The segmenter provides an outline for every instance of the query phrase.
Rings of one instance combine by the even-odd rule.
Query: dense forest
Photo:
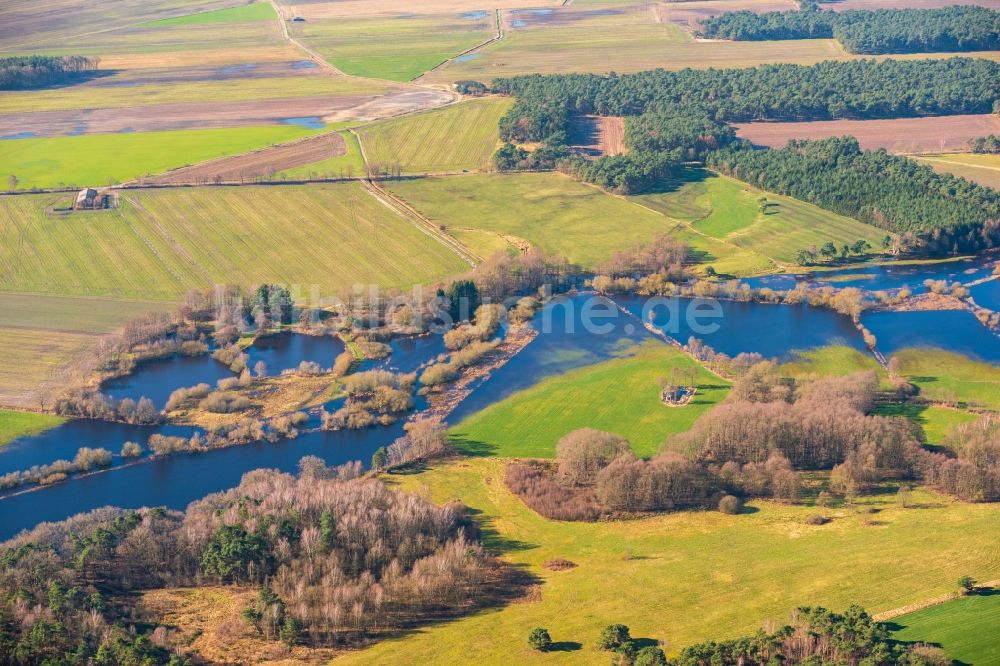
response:
[[[1000,241],[1000,192],[948,174],[941,174],[908,158],[891,155],[884,151],[862,151],[854,138],[845,137],[811,141],[791,140],[786,148],[775,150],[757,150],[745,145],[731,147],[708,154],[707,164],[712,168],[766,190],[794,197],[899,234],[922,234],[925,248],[934,253],[979,250],[996,246]]]
[[[359,477],[360,464],[328,469],[320,459],[305,458],[298,477],[266,469],[248,473],[237,488],[193,502],[184,513],[157,509],[134,511],[104,508],[57,523],[47,523],[6,543],[0,555],[0,664],[185,664],[182,640],[170,631],[160,631],[155,642],[135,628],[115,600],[146,589],[224,583],[259,589],[258,602],[242,615],[263,637],[291,644],[342,645],[364,642],[419,621],[444,617],[493,603],[504,593],[508,570],[481,549],[477,529],[461,505],[438,507],[417,496],[390,490],[378,480]]]
[[[1000,12],[977,6],[952,6],[938,9],[903,9],[853,10],[841,12],[819,10],[811,7],[793,11],[757,13],[749,11],[728,12],[702,21],[699,35],[708,38],[751,41],[826,38],[835,38],[851,53],[872,55],[876,54],[989,50],[1000,48]]]
[[[20,56],[0,58],[0,90],[17,90],[39,88],[68,80],[84,72],[92,72],[98,68],[99,58],[79,56]]]

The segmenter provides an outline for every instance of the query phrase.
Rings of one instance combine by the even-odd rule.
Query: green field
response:
[[[995,666],[1000,662],[1000,592],[994,590],[987,594],[973,595],[960,598],[893,619],[891,623],[901,628],[894,631],[894,637],[902,641],[938,644],[958,663],[974,666]]]
[[[65,419],[45,414],[4,410],[0,409],[0,448],[17,438],[27,435],[33,435],[63,423]]]
[[[552,458],[555,454],[555,444],[563,435],[580,428],[588,427],[616,433],[628,439],[639,456],[654,455],[668,435],[686,431],[700,415],[723,399],[728,391],[728,383],[703,369],[685,354],[659,341],[651,341],[632,350],[623,358],[602,362],[547,379],[475,414],[453,428],[452,435],[460,448],[502,457]],[[672,366],[697,369],[698,392],[690,404],[682,407],[667,407],[660,399],[660,377],[668,377]]]
[[[388,187],[434,221],[454,230],[472,229],[520,238],[547,252],[564,255],[572,262],[585,266],[591,266],[607,259],[613,252],[649,241],[657,234],[669,232],[677,225],[661,215],[557,173],[533,173],[504,175],[474,175],[428,178],[388,183]],[[469,248],[487,257],[496,245],[474,246]],[[462,240],[473,243],[482,234],[465,234]]]
[[[782,376],[804,379],[816,377],[830,377],[872,370],[876,371],[883,380],[887,379],[887,375],[873,356],[848,346],[833,345],[796,353],[796,360],[783,363],[778,370]]]
[[[306,186],[134,190],[121,192],[121,206],[118,210],[50,216],[43,211],[67,195],[37,195],[0,198],[0,287],[1,291],[174,300],[190,289],[225,283],[247,286],[266,281],[300,286],[306,296],[314,284],[324,296],[345,290],[356,284],[377,284],[382,287],[407,287],[415,283],[425,283],[468,268],[457,255],[387,209],[356,183]]]
[[[359,128],[358,132],[369,164],[386,167],[400,165],[404,173],[422,173],[489,169],[491,157],[499,141],[498,122],[514,102],[512,98],[490,97],[470,101],[423,113],[379,122]]]
[[[761,191],[737,180],[702,170],[692,170],[667,192],[641,195],[633,199],[668,216],[690,223],[694,232],[710,237],[785,266],[796,265],[796,253],[800,250],[821,246],[829,240],[839,247],[865,238],[873,247],[879,247],[883,233],[874,227],[792,198]],[[753,268],[752,264],[735,274],[748,275]],[[762,211],[762,197],[768,205],[766,213]],[[723,261],[721,265],[728,267],[732,263]]]
[[[594,648],[600,629],[614,621],[629,625],[635,637],[661,639],[669,655],[694,642],[751,634],[765,622],[785,620],[796,606],[820,604],[838,610],[856,602],[876,614],[955,590],[955,580],[966,574],[981,580],[996,578],[1000,568],[998,553],[984,539],[1000,518],[1000,506],[963,504],[918,489],[913,498],[929,508],[902,509],[892,494],[863,497],[860,504],[878,509],[873,526],[851,510],[831,510],[832,523],[817,528],[803,523],[815,507],[752,501],[754,511],[731,517],[715,512],[685,512],[638,520],[579,523],[550,521],[537,515],[506,490],[502,481],[503,461],[481,458],[462,458],[418,474],[387,477],[440,503],[459,498],[475,511],[484,527],[489,546],[540,579],[539,598],[423,628],[340,658],[347,663],[523,663],[569,663],[608,664],[609,655]],[[534,626],[547,627],[554,641],[580,643],[563,651],[530,654],[524,642]],[[566,558],[579,566],[571,570],[552,572],[541,567],[549,558]],[[928,535],[933,533],[933,548],[928,548]]]
[[[900,404],[880,405],[875,409],[876,414],[887,416],[904,416],[919,425],[925,436],[928,444],[933,445],[940,445],[945,435],[956,425],[973,422],[978,419],[977,415],[964,410],[935,405],[926,405],[910,403]]]
[[[974,360],[962,355],[945,351],[921,348],[901,350],[893,356],[900,361],[900,373],[919,388],[922,396],[932,400],[947,401],[956,400],[961,403],[973,403],[995,410],[1000,410],[1000,366]]]
[[[101,186],[124,182],[170,169],[228,155],[234,155],[318,133],[322,131],[290,125],[256,127],[188,130],[17,139],[0,142],[0,173],[17,175],[19,189],[67,186]]]
[[[277,20],[277,16],[272,5],[267,2],[255,2],[247,5],[209,11],[203,11],[173,18],[161,19],[147,23],[146,25],[190,25],[220,23],[235,23],[272,20]]]
[[[487,12],[485,17],[464,19],[460,14],[422,15],[402,15],[366,17],[342,17],[335,19],[320,19],[290,24],[296,36],[346,74],[398,81],[409,81],[452,57],[489,39],[495,33],[493,12]]]
[[[958,153],[954,154],[926,155],[915,157],[918,161],[924,162],[939,172],[952,174],[994,189],[1000,189],[1000,155],[992,154],[981,154]]]

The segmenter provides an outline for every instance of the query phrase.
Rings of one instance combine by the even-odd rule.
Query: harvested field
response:
[[[356,284],[405,288],[416,283],[427,283],[468,268],[459,256],[388,209],[356,183],[305,186],[211,187],[122,191],[119,209],[98,213],[80,212],[53,218],[43,212],[59,195],[0,196],[0,287],[2,291],[177,301],[188,290],[226,283],[248,286],[266,281],[287,284],[305,298],[315,288],[321,297],[345,292]]]
[[[919,157],[918,160],[930,166],[937,171],[943,173],[950,173],[956,176],[962,177],[985,186],[1000,190],[1000,155],[991,155],[957,153],[953,154],[928,155]]]
[[[346,143],[339,133],[335,132],[271,147],[242,155],[238,155],[178,169],[142,181],[151,184],[225,182],[251,180],[258,177],[271,176],[281,171],[347,154]]]
[[[180,68],[186,67],[301,60],[303,55],[302,51],[289,44],[236,49],[230,48],[204,49],[188,52],[180,51],[174,52],[107,54],[101,56],[101,67],[111,70],[139,69]]]
[[[736,124],[738,135],[757,144],[772,147],[783,147],[789,139],[818,139],[836,136],[851,135],[857,138],[863,149],[874,149],[883,148],[896,153],[938,153],[950,150],[962,150],[969,139],[990,134],[1000,134],[1000,116],[992,114],[984,114],[878,120],[847,120],[796,122],[767,122]]]
[[[156,301],[124,300],[2,293],[0,297],[0,352],[7,361],[0,369],[0,405],[23,407],[37,407],[36,394],[60,380],[64,368],[77,356],[97,343],[101,335],[113,331],[130,319],[149,311],[162,311],[172,307],[168,302]]]
[[[0,326],[0,355],[9,361],[0,366],[0,405],[12,407],[37,407],[36,397],[39,391],[49,388],[60,380],[60,370],[81,353],[96,343],[99,336],[88,333],[53,331],[49,329],[11,328]]]
[[[589,159],[595,159],[601,156],[607,155],[611,156],[624,154],[626,150],[624,143],[624,118],[611,116],[584,116],[578,119],[570,138],[571,150]]]

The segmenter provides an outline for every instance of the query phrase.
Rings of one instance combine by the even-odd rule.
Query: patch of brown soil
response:
[[[402,89],[379,95],[343,95],[222,102],[196,102],[113,108],[23,112],[0,115],[0,136],[29,132],[41,137],[58,136],[74,133],[90,134],[252,126],[280,123],[288,118],[321,117],[328,121],[373,120],[440,106],[456,100],[457,95],[447,91],[420,89]]]
[[[738,135],[760,145],[772,147],[782,147],[791,139],[820,139],[829,137],[849,135],[855,136],[863,149],[873,149],[884,148],[892,152],[905,154],[918,153],[934,153],[960,150],[971,138],[1000,133],[1000,116],[989,114],[934,117],[906,118],[882,120],[845,120],[798,122],[763,122],[735,124]]]
[[[694,31],[704,19],[733,11],[751,11],[757,13],[761,13],[773,11],[786,11],[798,8],[798,3],[791,0],[717,0],[697,1],[687,2],[671,2],[661,3],[656,6],[657,22],[664,23],[673,23],[688,31]]]
[[[570,141],[571,150],[589,159],[593,159],[607,155],[611,156],[624,154],[626,150],[624,143],[624,118],[612,116],[581,116],[574,124]]]
[[[865,10],[888,9],[901,9],[905,8],[922,9],[943,8],[957,4],[974,5],[1000,10],[1000,0],[963,0],[957,3],[952,0],[839,0],[828,4],[824,3],[824,7],[838,11],[842,11],[860,9]]]
[[[563,571],[572,569],[578,566],[576,563],[562,558],[554,558],[546,561],[543,565],[545,569],[553,571]]]
[[[188,167],[183,167],[143,181],[152,184],[226,182],[251,180],[261,177],[266,177],[287,169],[317,162],[346,153],[346,145],[342,136],[336,132],[270,147],[247,154],[228,157]]]
[[[205,662],[216,664],[265,664],[272,666],[327,663],[338,654],[332,649],[316,649],[300,646],[290,648],[279,642],[265,640],[241,618],[241,611],[252,606],[256,591],[233,587],[200,587],[196,588],[171,588],[143,593],[137,606],[144,620],[167,627],[169,637],[179,651]]]

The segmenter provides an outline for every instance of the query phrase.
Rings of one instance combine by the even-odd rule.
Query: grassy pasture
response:
[[[977,403],[990,409],[1000,410],[1000,366],[974,360],[959,354],[936,349],[904,349],[894,355],[900,362],[900,373],[921,390],[921,395],[933,400]]]
[[[0,141],[0,172],[16,174],[21,188],[43,188],[64,185],[102,185],[124,182],[170,169],[219,157],[238,154],[303,137],[322,131],[291,125],[128,133],[21,139]]]
[[[45,414],[4,410],[0,409],[0,450],[6,444],[13,440],[26,435],[33,435],[63,423],[65,419]]]
[[[405,173],[419,173],[488,169],[490,160],[499,140],[498,122],[514,102],[511,98],[489,97],[474,100],[419,114],[381,121],[357,129],[369,163],[376,165],[401,165]]]
[[[957,663],[984,666],[1000,664],[1000,642],[996,641],[1000,633],[1000,594],[994,590],[990,593],[966,596],[893,619],[892,624],[900,628],[894,631],[894,638],[901,641],[939,644]]]
[[[638,195],[634,200],[669,216],[691,224],[693,231],[735,246],[747,252],[767,258],[778,264],[796,265],[796,251],[832,241],[836,245],[850,244],[859,239],[864,239],[878,248],[883,234],[874,227],[795,199],[759,190],[741,181],[701,170],[692,170],[670,192]],[[766,198],[768,206],[766,213],[762,211],[762,198]],[[749,274],[745,268],[737,274]]]
[[[449,228],[468,229],[518,237],[548,252],[565,255],[571,262],[591,266],[606,259],[614,252],[649,240],[658,233],[669,232],[677,224],[656,213],[557,173],[524,174],[435,177],[389,183],[388,187],[434,221]],[[473,245],[469,248],[480,254],[489,254],[496,241],[490,241],[483,246]],[[474,243],[480,234],[466,234],[463,240]]]
[[[903,404],[881,405],[876,408],[875,413],[886,416],[903,416],[908,418],[922,429],[928,444],[937,446],[941,444],[945,435],[954,427],[961,424],[975,421],[978,417],[974,414],[964,410],[934,405],[925,405],[910,403]]]
[[[658,341],[651,341],[633,350],[626,357],[603,362],[549,378],[475,414],[453,428],[452,433],[461,449],[463,441],[476,442],[476,449],[486,447],[494,456],[506,457],[551,458],[555,456],[555,444],[564,435],[579,428],[588,427],[616,433],[628,439],[639,456],[654,455],[668,435],[686,431],[700,415],[722,400],[728,391],[727,382],[704,370],[685,354]],[[698,392],[690,404],[682,407],[669,407],[661,403],[659,377],[669,376],[671,366],[697,369]]]
[[[260,21],[277,20],[277,16],[272,5],[267,2],[255,2],[250,4],[222,9],[203,11],[167,19],[158,19],[146,25],[191,25],[221,23],[225,24]]]
[[[805,525],[805,518],[817,511],[815,507],[752,502],[754,511],[731,517],[715,512],[687,512],[644,519],[587,524],[551,521],[536,515],[505,489],[502,479],[504,461],[490,458],[462,458],[417,474],[387,477],[406,488],[426,492],[437,503],[459,498],[479,513],[489,546],[540,579],[539,598],[428,627],[341,658],[347,663],[519,663],[527,659],[539,663],[608,663],[608,654],[594,647],[601,628],[615,621],[629,625],[633,636],[663,640],[669,655],[694,642],[749,634],[769,620],[783,621],[797,605],[818,604],[839,610],[855,602],[876,613],[913,603],[953,590],[958,577],[967,574],[983,580],[995,578],[1000,566],[997,550],[982,539],[1000,517],[1000,506],[961,504],[931,493],[916,490],[914,499],[928,508],[902,509],[892,494],[863,497],[860,502],[878,509],[874,525],[865,525],[865,516],[843,509],[831,509],[832,523],[817,527]],[[564,649],[540,654],[528,651],[525,641],[534,626],[544,626]],[[541,565],[550,558],[566,558],[579,566],[567,571],[547,571]],[[928,534],[934,534],[934,548],[928,548]]]
[[[357,183],[315,186],[261,187],[123,191],[119,210],[50,217],[43,210],[59,197],[52,195],[4,197],[0,211],[0,287],[1,291],[173,300],[190,288],[204,288],[220,282],[247,285],[269,281],[301,286],[306,297],[312,284],[325,296],[358,284],[404,287],[460,271],[466,266],[457,256],[381,205]]]
[[[342,71],[352,75],[399,81],[409,81],[453,56],[490,38],[494,33],[494,12],[486,12],[485,16],[466,17],[458,13],[431,15],[398,14],[387,16],[350,16],[333,20],[322,19],[290,24],[295,35]]]
[[[988,187],[1000,190],[1000,155],[994,155],[963,153],[956,153],[952,154],[929,155],[915,158],[930,166],[939,173],[950,173]]]

